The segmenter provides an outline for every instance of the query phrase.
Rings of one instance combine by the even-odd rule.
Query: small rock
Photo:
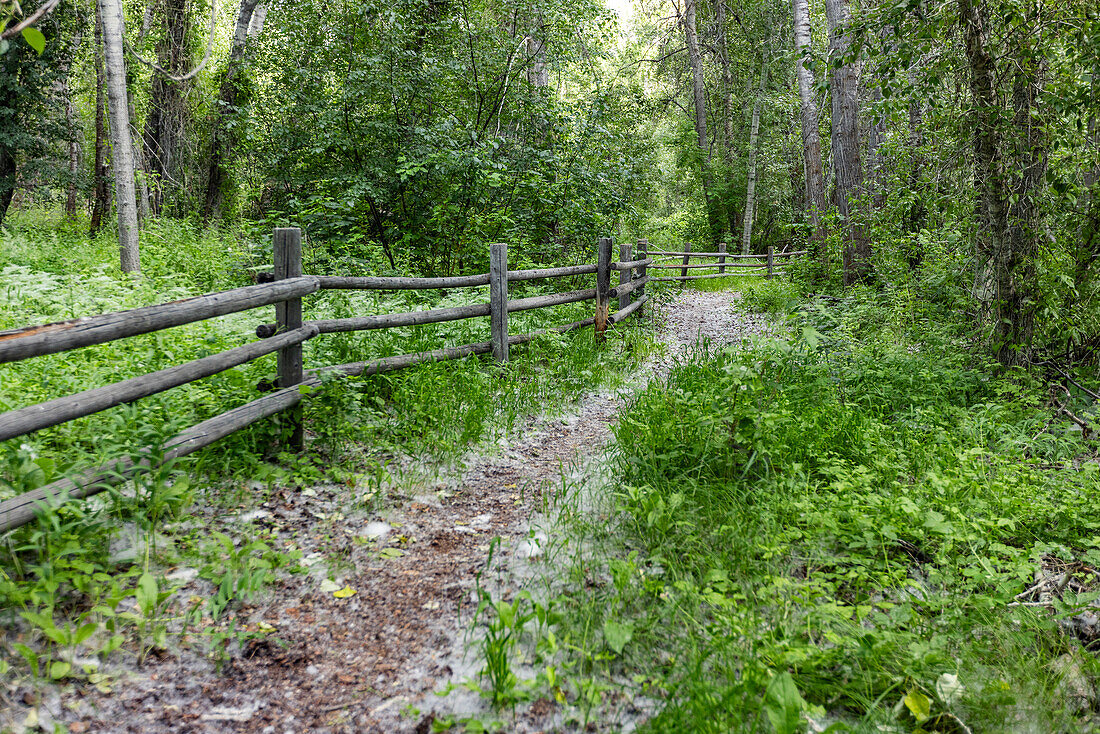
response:
[[[255,712],[255,707],[231,708],[233,707],[213,707],[209,712],[201,716],[201,721],[222,721],[245,722],[250,720]]]
[[[182,567],[165,576],[165,579],[175,583],[186,584],[198,576],[198,569],[191,567]]]

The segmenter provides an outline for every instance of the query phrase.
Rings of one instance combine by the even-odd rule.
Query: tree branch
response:
[[[18,24],[4,31],[0,36],[0,40],[5,40],[16,35],[29,26],[35,23],[55,8],[60,2],[60,0],[49,0],[40,7],[30,16],[26,18]]]
[[[210,59],[215,35],[215,29],[217,0],[211,0],[211,8],[209,28],[209,40],[203,58],[195,68],[181,76],[174,76],[171,72],[144,58],[135,51],[124,38],[123,41],[126,51],[141,63],[170,80],[176,82],[185,82],[200,73]]]

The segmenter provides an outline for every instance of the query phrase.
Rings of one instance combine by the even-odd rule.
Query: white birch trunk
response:
[[[800,57],[796,63],[801,107],[802,136],[806,192],[806,205],[809,213],[813,236],[819,243],[825,241],[820,217],[826,208],[817,107],[814,98],[814,79],[812,71],[804,63],[804,57],[809,55],[812,43],[808,0],[792,0],[794,23],[794,34],[796,49]]]
[[[127,98],[125,66],[123,52],[123,22],[121,0],[98,0],[101,11],[111,137],[112,143],[112,159],[115,175],[121,267],[127,273],[140,271],[138,218],[135,191],[134,160],[131,141]]]

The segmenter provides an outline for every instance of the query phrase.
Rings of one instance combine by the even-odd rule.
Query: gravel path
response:
[[[462,655],[476,603],[474,578],[486,568],[492,538],[500,537],[491,581],[495,597],[508,596],[543,552],[541,531],[532,522],[543,506],[543,493],[561,485],[563,467],[583,471],[599,462],[623,398],[620,393],[600,392],[583,396],[574,413],[564,418],[535,420],[498,454],[475,461],[451,481],[412,491],[380,516],[357,516],[346,508],[348,488],[326,485],[303,492],[279,488],[258,508],[243,509],[239,519],[265,532],[271,545],[298,546],[314,564],[308,573],[281,580],[262,605],[245,607],[236,614],[237,629],[270,631],[232,651],[219,674],[212,662],[185,650],[115,670],[109,681],[110,691],[82,685],[55,693],[24,694],[7,719],[16,731],[32,709],[43,719],[68,723],[70,732],[430,732],[433,712],[481,706],[474,694],[458,690],[442,699],[432,693],[450,683],[477,678],[477,660]],[[764,322],[733,312],[730,292],[709,293],[685,289],[655,313],[668,351],[642,368],[633,389],[663,374],[702,337],[715,344],[740,343],[743,338],[767,331]],[[541,700],[512,723],[513,731],[557,730],[557,705]],[[319,584],[334,570],[338,586],[356,592],[341,599]],[[213,591],[194,578],[178,593],[202,596]]]

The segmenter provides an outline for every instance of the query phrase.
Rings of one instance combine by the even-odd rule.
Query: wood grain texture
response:
[[[268,305],[315,292],[319,289],[318,278],[305,276],[270,284],[257,285],[200,296],[168,303],[67,321],[0,332],[0,364],[95,345]]]
[[[218,373],[294,344],[299,344],[317,335],[319,331],[314,325],[307,325],[299,329],[282,334],[270,340],[252,343],[187,363],[109,385],[0,414],[0,441],[8,439],[92,414],[115,406],[142,398]]]

